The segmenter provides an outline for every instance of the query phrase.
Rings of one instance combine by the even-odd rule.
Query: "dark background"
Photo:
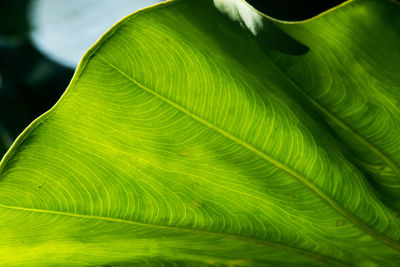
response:
[[[272,17],[283,20],[295,21],[298,20],[304,20],[312,17],[335,6],[345,2],[344,0],[321,0],[317,1],[303,0],[245,0],[249,3],[254,7],[260,11]]]
[[[53,106],[66,88],[73,74],[73,69],[66,68],[48,59],[34,48],[28,36],[29,28],[27,17],[27,11],[29,0],[0,0],[0,159],[18,134],[36,118]],[[330,0],[318,1],[317,5],[315,1],[297,0],[248,0],[249,3],[259,10],[272,17],[284,20],[304,20],[343,2],[339,0]]]

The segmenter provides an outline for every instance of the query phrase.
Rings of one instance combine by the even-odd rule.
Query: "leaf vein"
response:
[[[388,246],[400,251],[400,244],[369,226],[353,215],[309,180],[304,176],[275,159],[253,146],[221,128],[207,121],[178,104],[173,101],[146,87],[117,67],[103,58],[103,57],[96,53],[96,57],[115,70],[122,76],[128,79],[134,84],[159,99],[168,104],[209,128],[215,131],[246,149],[280,169],[288,173],[299,180],[310,189],[313,191],[340,214],[360,229]]]

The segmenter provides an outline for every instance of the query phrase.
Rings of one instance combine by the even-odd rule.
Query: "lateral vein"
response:
[[[331,112],[320,104],[307,92],[296,82],[279,66],[277,62],[276,62],[266,53],[264,53],[270,60],[275,66],[282,75],[287,79],[289,83],[319,110],[343,129],[349,133],[376,155],[391,168],[398,178],[400,179],[400,166],[395,162],[387,155],[368,140],[355,131],[355,130],[348,125],[337,117]]]
[[[134,221],[123,219],[91,215],[79,214],[67,212],[48,210],[21,207],[6,205],[0,203],[0,207],[2,208],[21,211],[28,212],[48,214],[64,216],[73,217],[84,219],[95,220],[108,221],[114,223],[118,223],[134,225],[150,228],[156,228],[161,230],[178,231],[182,231],[190,233],[203,234],[213,235],[217,237],[237,240],[255,244],[267,246],[292,252],[309,257],[321,262],[332,264],[334,266],[343,267],[348,265],[340,261],[322,255],[298,248],[285,245],[280,243],[261,240],[230,234],[214,232],[205,231],[196,229],[179,227],[173,226],[159,225]]]
[[[353,215],[325,193],[318,187],[301,174],[292,169],[253,146],[224,130],[200,117],[183,107],[169,99],[146,87],[109,62],[99,55],[97,53],[96,57],[97,57],[106,64],[114,69],[123,76],[140,88],[172,106],[190,117],[234,142],[240,145],[266,161],[285,171],[299,180],[313,191],[344,217],[365,232],[388,246],[400,251],[400,244],[372,228]]]

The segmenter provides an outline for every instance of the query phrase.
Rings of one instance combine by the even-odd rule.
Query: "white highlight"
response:
[[[214,4],[218,10],[225,14],[227,14],[232,20],[240,22],[242,26],[246,27],[253,35],[257,35],[257,34],[263,27],[263,22],[262,24],[263,17],[255,11],[247,4],[242,0],[214,0]]]
[[[38,49],[51,58],[59,63],[68,67],[75,68],[78,64],[85,51],[91,47],[99,37],[120,19],[136,10],[161,2],[161,0],[30,0],[29,18],[32,30],[30,34],[33,42]]]

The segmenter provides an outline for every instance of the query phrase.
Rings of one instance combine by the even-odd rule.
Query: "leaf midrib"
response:
[[[400,251],[400,244],[372,228],[354,216],[347,210],[326,194],[318,187],[312,183],[305,177],[299,173],[266,154],[262,151],[258,149],[228,132],[198,116],[175,102],[146,87],[117,67],[98,54],[95,56],[109,66],[114,69],[124,77],[131,81],[135,85],[163,101],[197,121],[243,147],[263,159],[288,173],[299,180],[331,206],[331,207],[337,211],[344,217],[356,226],[374,238],[380,241],[386,245],[399,251]]]
[[[213,232],[196,229],[165,225],[159,225],[111,217],[98,216],[59,211],[13,206],[2,204],[0,202],[0,208],[22,211],[27,212],[66,216],[84,219],[107,221],[109,222],[141,226],[142,227],[153,228],[172,231],[182,231],[190,233],[200,234],[204,235],[205,234],[211,235],[217,237],[241,241],[251,243],[257,245],[262,245],[295,253],[311,258],[317,261],[327,263],[333,266],[348,266],[348,265],[338,260],[313,252],[299,248],[289,246],[285,244],[246,237],[238,235],[217,232]]]

